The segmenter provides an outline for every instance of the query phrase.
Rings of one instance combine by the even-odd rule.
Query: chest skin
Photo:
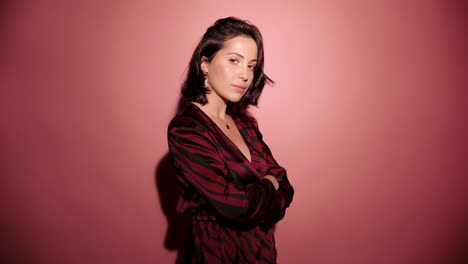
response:
[[[209,131],[220,155],[224,159],[227,181],[244,186],[250,183],[259,181],[264,177],[267,169],[267,165],[263,151],[257,135],[256,129],[250,121],[248,117],[242,116],[232,116],[233,125],[231,124],[230,129],[218,124],[205,113],[195,105],[190,105],[188,110],[190,116],[197,120],[205,129]]]

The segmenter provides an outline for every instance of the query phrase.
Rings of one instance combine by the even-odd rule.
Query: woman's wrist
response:
[[[279,183],[275,177],[271,175],[267,175],[263,177],[263,179],[267,179],[267,180],[271,181],[271,182],[273,185],[276,191],[277,190],[279,189]]]

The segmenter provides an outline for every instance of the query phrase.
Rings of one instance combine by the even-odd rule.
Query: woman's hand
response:
[[[274,176],[269,175],[265,175],[267,176],[264,176],[264,179],[270,180],[272,183],[276,191],[277,189],[278,191],[279,185],[279,184],[277,180]]]

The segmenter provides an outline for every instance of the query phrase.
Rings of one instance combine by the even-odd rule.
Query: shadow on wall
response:
[[[2,17],[7,14],[7,9],[11,6],[12,2],[11,4],[12,1],[5,0],[0,2],[0,17]]]
[[[157,191],[158,192],[162,210],[166,218],[168,224],[164,243],[165,249],[172,251],[177,250],[177,258],[176,263],[183,263],[184,249],[184,245],[187,237],[190,233],[191,220],[188,215],[177,213],[176,210],[177,203],[179,196],[179,189],[176,177],[175,169],[172,163],[169,153],[166,153],[157,165],[155,178]]]
[[[458,230],[458,237],[455,238],[455,244],[453,248],[452,247],[453,251],[448,253],[449,257],[448,258],[443,260],[445,264],[446,263],[460,264],[464,264],[468,263],[468,225],[465,223],[468,223],[468,213],[466,213],[463,217],[460,222],[460,227]]]
[[[168,224],[164,244],[165,248],[170,251],[177,251],[177,258],[175,263],[180,264],[184,263],[184,255],[186,255],[184,251],[185,246],[191,231],[191,219],[189,215],[178,213],[176,212],[176,208],[180,193],[175,170],[169,152],[166,152],[157,165],[155,172],[155,182],[162,210],[166,218]],[[176,113],[178,113],[184,109],[187,105],[183,99],[180,99],[178,105]]]
[[[31,238],[26,234],[21,234],[21,232],[10,231],[7,227],[2,233],[0,241],[0,262],[3,263],[17,264],[28,263],[34,263],[41,264],[46,262],[44,260],[37,257],[38,252],[35,250],[38,248],[27,241]]]

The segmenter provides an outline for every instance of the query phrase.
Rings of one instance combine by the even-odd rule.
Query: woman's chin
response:
[[[242,99],[243,95],[244,94],[237,94],[229,96],[229,98],[227,98],[227,102],[228,101],[232,103],[236,103],[240,101]]]

